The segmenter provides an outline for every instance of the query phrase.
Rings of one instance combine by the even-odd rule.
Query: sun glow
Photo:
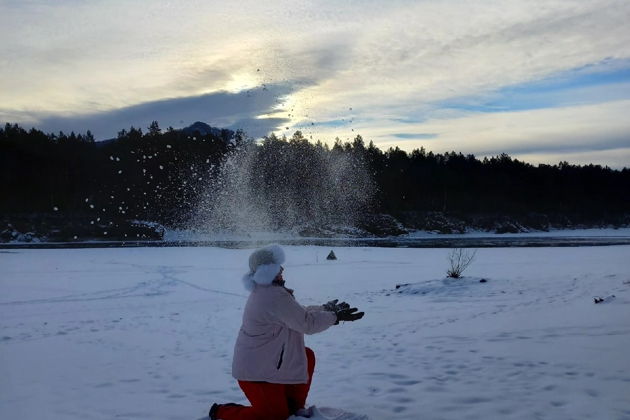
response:
[[[261,84],[256,75],[248,72],[238,72],[231,75],[231,80],[228,81],[224,88],[224,90],[230,93],[239,93],[250,90],[254,89],[260,86]]]

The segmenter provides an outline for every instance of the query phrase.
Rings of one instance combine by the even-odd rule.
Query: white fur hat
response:
[[[243,282],[247,290],[253,290],[256,284],[265,285],[270,285],[276,277],[281,272],[281,265],[285,260],[285,255],[283,250],[279,245],[273,244],[256,250],[249,256],[249,265],[250,271],[242,277]]]

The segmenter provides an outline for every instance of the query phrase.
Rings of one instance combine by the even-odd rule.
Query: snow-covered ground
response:
[[[335,248],[338,261],[326,261],[330,247],[288,246],[285,278],[303,304],[317,304],[339,297],[367,312],[361,321],[340,325],[306,339],[317,355],[317,368],[308,403],[366,414],[372,419],[630,419],[630,246],[561,248],[506,248],[480,249],[462,281],[443,281],[449,249]],[[195,247],[191,248],[153,248],[0,250],[0,419],[199,419],[212,402],[245,402],[230,372],[232,349],[246,295],[239,278],[245,272],[250,251]],[[594,305],[592,297],[616,295],[608,302]],[[400,283],[413,283],[396,290]]]

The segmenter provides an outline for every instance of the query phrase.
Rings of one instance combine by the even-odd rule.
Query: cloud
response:
[[[584,153],[626,148],[630,147],[630,121],[625,117],[630,111],[630,99],[599,104],[546,109],[488,113],[464,111],[444,118],[433,118],[421,123],[407,125],[407,134],[436,133],[428,142],[420,140],[407,142],[401,147],[407,150],[423,147],[436,152],[457,151],[474,154],[478,156],[488,156],[506,153],[515,156],[536,156]],[[390,139],[396,135],[382,128],[378,134],[382,145],[394,145],[397,141]]]
[[[309,114],[320,121],[346,117],[348,107],[361,108],[364,118],[390,117],[404,118],[420,105],[467,96],[487,95],[503,88],[547,78],[559,73],[601,62],[611,57],[622,59],[630,57],[630,36],[623,19],[630,14],[630,4],[619,2],[567,2],[550,4],[546,2],[454,2],[418,3],[412,6],[398,9],[393,8],[381,18],[369,22],[370,31],[358,38],[351,51],[350,67],[297,94],[295,101],[317,111]],[[413,25],[404,24],[413,20]]]
[[[566,161],[572,164],[581,165],[598,164],[616,169],[630,168],[630,147],[622,147],[620,148],[602,150],[569,152],[555,153],[551,152],[543,153],[527,153],[519,155],[518,158],[524,161],[531,162],[549,164],[558,164],[559,162]]]
[[[409,140],[430,139],[437,138],[438,136],[437,134],[433,133],[396,133],[392,134],[393,137],[405,140]]]
[[[291,93],[293,88],[289,86],[273,85],[265,88],[237,93],[221,92],[190,97],[169,99],[145,103],[108,111],[79,115],[51,115],[38,118],[37,127],[47,132],[65,131],[86,132],[89,128],[98,140],[114,137],[119,130],[132,126],[145,128],[156,119],[162,127],[172,126],[178,128],[189,125],[196,121],[203,121],[217,127],[243,128],[250,136],[257,137],[263,136],[276,129],[288,120],[281,118],[270,118],[262,119],[257,116],[272,112],[278,107],[280,98]]]
[[[618,62],[614,60],[585,71],[572,71],[559,73],[550,78],[507,87],[481,95],[458,98],[454,98],[436,103],[433,107],[475,111],[496,112],[561,107],[608,102],[630,98],[630,63],[626,61]],[[616,69],[621,64],[625,65],[624,69]]]

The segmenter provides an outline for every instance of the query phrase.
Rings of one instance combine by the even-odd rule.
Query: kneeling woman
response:
[[[304,334],[314,334],[325,330],[341,321],[352,321],[362,318],[364,314],[344,303],[338,304],[336,300],[321,306],[304,307],[297,302],[293,295],[293,290],[286,288],[282,273],[285,256],[282,248],[276,244],[253,251],[249,259],[250,272],[243,277],[246,288],[251,292],[245,307],[241,326],[234,350],[232,373],[251,404],[247,406],[235,404],[215,404],[211,407],[209,415],[212,420],[284,420],[304,408],[315,366],[315,357],[312,350],[304,346]]]

